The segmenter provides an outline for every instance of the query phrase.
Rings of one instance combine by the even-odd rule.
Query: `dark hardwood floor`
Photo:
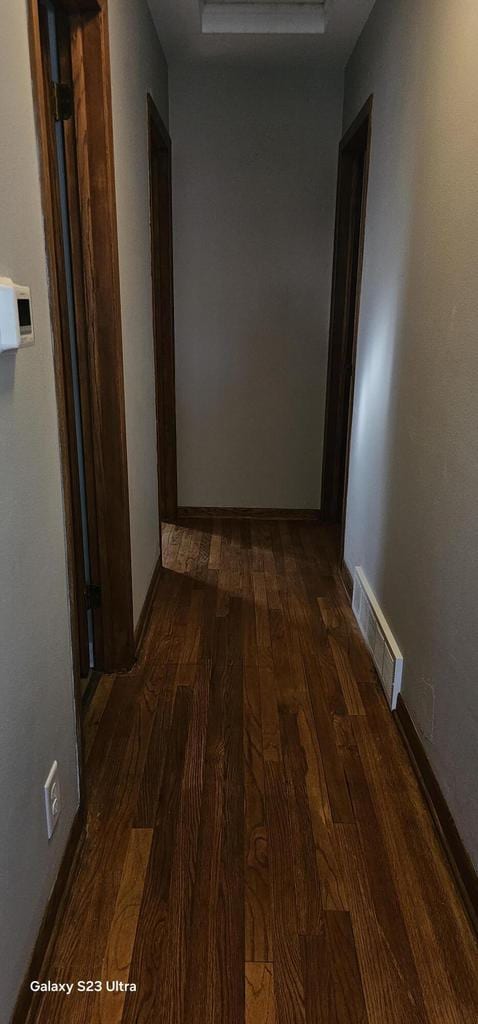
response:
[[[37,1024],[285,1024],[475,1024],[478,1020],[477,948],[400,737],[385,703],[336,574],[335,533],[319,524],[230,520],[167,526],[164,535],[165,569],[140,663],[128,677],[103,678],[87,718],[88,830],[67,906],[44,977],[64,981],[93,980],[135,982],[137,992],[36,996],[31,1021]]]

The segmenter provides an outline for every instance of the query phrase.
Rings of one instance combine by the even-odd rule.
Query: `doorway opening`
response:
[[[358,328],[371,135],[372,98],[371,96],[340,143],[339,154],[333,276],[328,364],[321,507],[323,516],[327,521],[337,524],[341,530],[340,558],[343,562],[343,552],[350,440],[353,404],[356,352]]]
[[[117,237],[112,136],[111,93],[108,39],[107,0],[29,0],[30,44],[37,123],[40,145],[43,207],[50,281],[50,298],[69,567],[71,617],[78,708],[90,679],[100,672],[115,672],[130,668],[134,659],[130,534]]]
[[[148,94],[148,114],[152,275],[154,344],[156,400],[159,516],[161,533],[161,522],[174,522],[177,517],[177,465],[174,324],[173,270],[172,193],[171,139],[152,98]]]

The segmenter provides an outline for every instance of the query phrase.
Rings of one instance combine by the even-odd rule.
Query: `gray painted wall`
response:
[[[109,13],[115,158],[125,385],[126,421],[130,506],[134,618],[138,621],[159,553],[159,524],[158,501],[155,386],[153,339],[147,117],[147,93],[151,92],[164,122],[168,125],[168,74],[166,62],[145,0],[109,0]]]
[[[349,488],[345,555],[349,568],[362,564],[404,652],[404,696],[470,854],[478,866],[478,619],[475,600],[478,575],[478,344],[478,191],[476,173],[478,158],[478,7],[472,0],[379,0],[346,71],[345,126],[349,124],[370,93],[374,93],[373,137]]]
[[[342,101],[341,78],[310,69],[203,66],[174,67],[171,72],[171,119],[173,144],[179,501],[184,505],[314,508],[319,507],[337,157]]]
[[[57,416],[37,152],[33,112],[27,28],[26,3],[0,1],[0,274],[31,286],[36,340],[35,347],[0,356],[0,785],[2,813],[0,839],[0,1019],[8,1021],[26,969],[78,804],[76,746],[64,528]],[[50,844],[46,833],[43,786],[54,759],[59,761],[63,807],[61,819]]]

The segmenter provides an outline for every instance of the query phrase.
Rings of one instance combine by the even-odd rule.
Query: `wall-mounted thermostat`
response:
[[[33,344],[34,340],[33,322],[30,290],[27,286],[16,285],[10,278],[0,278],[0,353],[7,351],[14,351]]]

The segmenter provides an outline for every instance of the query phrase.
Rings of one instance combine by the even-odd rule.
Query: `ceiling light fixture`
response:
[[[201,26],[203,34],[323,34],[326,29],[328,12],[331,0],[265,0],[210,0],[205,0],[201,5]]]

